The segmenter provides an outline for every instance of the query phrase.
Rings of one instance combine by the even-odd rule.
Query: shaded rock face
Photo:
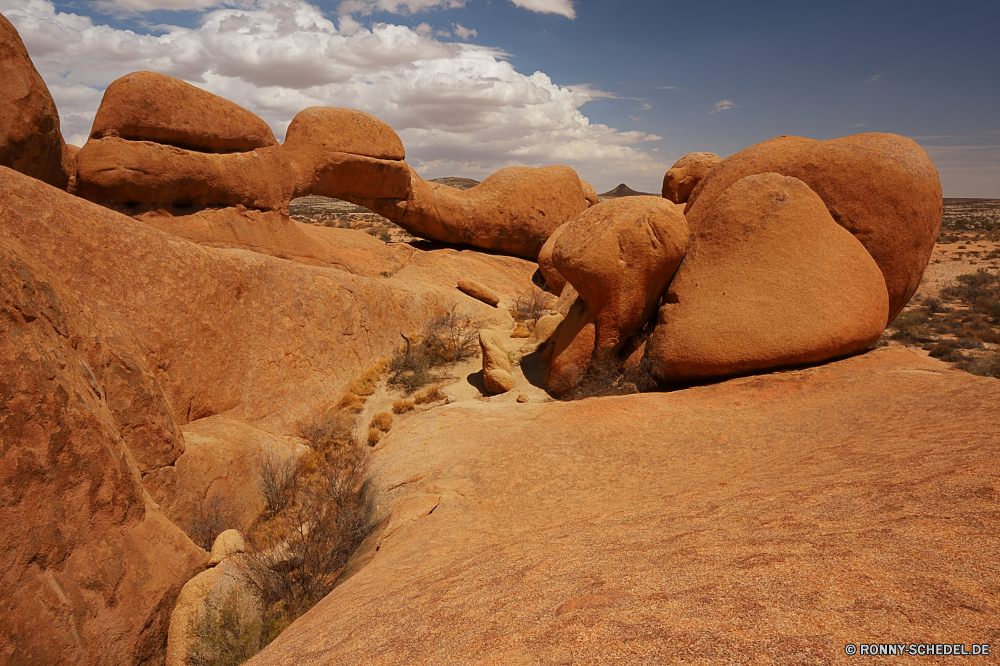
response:
[[[148,141],[193,151],[212,153],[246,152],[278,144],[270,128],[260,117],[234,103],[175,78],[143,70],[129,74],[114,81],[107,87],[93,123],[90,139],[116,137],[133,141]]]
[[[749,662],[795,649],[805,663],[837,662],[851,636],[994,635],[1000,568],[994,555],[998,531],[995,461],[1000,452],[995,416],[1000,406],[1000,381],[971,376],[909,351],[881,350],[800,372],[749,377],[694,389],[562,403],[496,404],[462,403],[411,419],[383,438],[376,462],[376,486],[385,492],[387,509],[431,493],[440,498],[433,511],[383,537],[372,561],[282,634],[250,666],[342,664],[388,665],[578,663],[664,664],[721,661]],[[524,442],[545,442],[544,452]]]
[[[654,372],[661,379],[671,381],[739,374],[757,370],[819,362],[864,349],[880,336],[887,322],[888,298],[881,272],[861,243],[832,219],[818,195],[799,179],[771,173],[745,177],[728,188],[699,219],[692,246],[667,291],[647,352],[657,362]]]
[[[156,422],[145,424],[140,413],[154,411],[157,403],[144,393],[152,383],[146,371],[130,386],[128,366],[141,367],[142,360],[113,323],[85,304],[0,228],[0,429],[3,454],[0,458],[0,568],[4,592],[0,606],[0,641],[4,663],[24,665],[68,663],[91,664],[153,664],[162,658],[170,612],[183,583],[205,565],[208,556],[144,498],[140,468],[170,460],[181,441],[161,449],[141,448],[147,438],[138,433],[145,425],[153,425],[150,440],[156,440]],[[159,437],[174,438],[172,427],[161,427]],[[119,358],[121,365],[104,365],[109,356]],[[161,414],[159,426],[173,425]],[[128,412],[130,400],[136,400],[135,413]]]
[[[881,269],[889,294],[889,320],[893,320],[917,289],[940,229],[943,206],[940,183],[936,169],[924,151],[910,139],[896,135],[870,133],[823,141],[784,136],[750,147],[725,159],[696,187],[687,204],[686,217],[695,233],[716,198],[739,179],[749,175],[774,172],[800,179],[820,196],[834,220],[858,238]]]
[[[0,166],[7,167],[65,190],[74,170],[73,163],[74,149],[65,145],[61,134],[58,113],[47,87],[35,68],[16,30],[6,18],[0,15]]]
[[[560,225],[574,218],[589,206],[581,181],[573,170],[566,166],[549,166],[543,168],[513,167],[502,169],[474,187],[463,191],[421,179],[415,172],[411,172],[409,194],[405,201],[381,200],[355,200],[388,218],[414,235],[451,243],[458,243],[512,255],[535,261],[544,243]]]
[[[721,162],[722,158],[714,154],[705,152],[689,153],[676,162],[665,174],[662,187],[662,197],[676,204],[681,204],[685,203],[696,186],[705,177],[709,170]]]
[[[546,387],[560,394],[575,384],[594,358],[604,360],[612,358],[627,340],[643,326],[653,314],[663,292],[687,251],[689,231],[681,209],[674,204],[657,197],[635,196],[606,201],[589,209],[568,224],[560,227],[551,260],[553,266],[575,289],[579,295],[557,333],[553,355],[545,379]]]

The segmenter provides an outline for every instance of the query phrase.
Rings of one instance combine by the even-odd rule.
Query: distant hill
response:
[[[460,190],[466,190],[471,188],[480,183],[481,182],[473,179],[457,177],[443,177],[441,178],[432,179],[428,182],[443,184]]]
[[[626,184],[622,183],[615,188],[607,192],[598,195],[601,200],[607,199],[611,199],[629,196],[660,196],[659,194],[640,192],[631,189]]]

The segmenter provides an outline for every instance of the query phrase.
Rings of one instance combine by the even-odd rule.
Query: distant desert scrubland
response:
[[[480,182],[456,176],[424,180],[407,162],[404,143],[387,123],[358,110],[328,107],[302,109],[281,144],[255,114],[185,82],[154,72],[134,72],[109,85],[81,150],[64,144],[55,105],[12,25],[0,16],[0,513],[0,665],[152,665],[499,664],[851,663],[874,644],[1000,646],[1000,511],[1000,267],[1000,201],[942,199],[937,170],[920,146],[902,136],[870,133],[821,141],[783,135],[726,157],[692,152],[666,172],[660,194],[638,193],[624,184],[600,195],[569,166],[506,167]]]

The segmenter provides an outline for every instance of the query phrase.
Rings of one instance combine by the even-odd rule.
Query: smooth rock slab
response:
[[[253,666],[516,664],[840,663],[846,643],[880,636],[939,642],[994,640],[998,613],[1000,518],[996,510],[1000,437],[995,425],[1000,403],[1000,381],[969,375],[908,351],[884,349],[808,370],[744,378],[695,389],[561,403],[495,404],[459,403],[412,418],[392,431],[376,459],[376,483],[389,507],[412,495],[440,495],[436,509],[382,540],[373,560],[295,623],[249,664]]]

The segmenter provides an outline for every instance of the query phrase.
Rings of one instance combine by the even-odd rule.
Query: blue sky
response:
[[[280,136],[297,110],[317,104],[361,108],[389,122],[403,138],[408,160],[425,177],[460,175],[481,178],[508,164],[569,164],[602,192],[624,181],[635,189],[657,192],[665,169],[688,151],[709,151],[724,156],[783,133],[822,139],[864,132],[893,132],[913,138],[928,151],[940,171],[946,196],[1000,197],[1000,2],[847,1],[838,3],[536,0],[234,0],[220,4],[212,0],[0,0],[0,10],[18,29],[58,104],[68,140],[83,142],[106,84],[130,71],[145,69],[171,74],[229,98],[263,116]]]

